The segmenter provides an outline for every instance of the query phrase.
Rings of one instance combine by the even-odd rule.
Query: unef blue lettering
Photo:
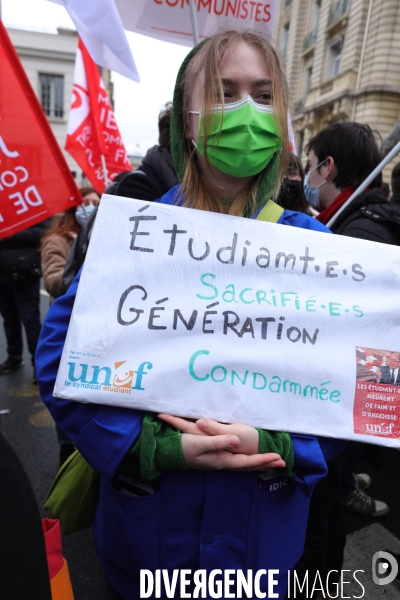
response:
[[[198,381],[205,381],[209,378],[209,374],[207,374],[203,377],[200,377],[195,373],[194,368],[194,363],[198,356],[203,355],[208,355],[210,351],[206,350],[200,350],[196,352],[190,357],[189,366],[189,372],[192,378]]]
[[[84,383],[87,383],[86,377],[88,368],[88,364],[81,364],[81,375],[77,377],[75,377],[75,369],[76,363],[72,362],[68,362],[69,367],[68,376],[69,380],[75,382],[80,381]]]
[[[104,367],[100,368],[99,366],[93,366],[93,375],[92,379],[90,383],[94,384],[98,384],[108,386],[112,385],[111,384],[111,377],[112,373],[110,368],[108,367]],[[98,379],[101,372],[103,372],[104,376],[104,381],[99,383]]]
[[[214,274],[210,273],[205,273],[199,278],[203,286],[209,287],[214,291],[214,295],[210,296],[204,296],[197,294],[196,295],[199,299],[206,300],[213,300],[217,298],[218,296],[218,289],[214,286],[211,284],[204,281],[204,278],[209,277],[213,278],[213,280],[216,276]]]
[[[137,390],[143,390],[145,389],[141,386],[142,382],[142,379],[144,375],[149,374],[145,370],[146,366],[150,371],[153,367],[153,364],[149,362],[144,362],[140,364],[138,369],[136,373],[136,381],[135,386],[131,388]]]

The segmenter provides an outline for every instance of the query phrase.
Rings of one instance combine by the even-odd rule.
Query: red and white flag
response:
[[[79,40],[76,58],[73,90],[66,142],[65,148],[80,166],[96,190],[103,192],[106,186],[119,172],[132,170],[115,118],[111,105],[97,66],[93,61],[83,43]]]
[[[0,20],[0,240],[31,226],[82,201],[74,180],[37,97],[34,92],[22,65],[5,28]]]

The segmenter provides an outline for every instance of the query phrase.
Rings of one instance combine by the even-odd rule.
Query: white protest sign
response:
[[[193,36],[189,6],[189,0],[115,0],[116,5],[125,29],[166,41],[188,46],[193,46]],[[231,27],[235,29],[250,28],[260,31],[272,38],[274,22],[277,9],[277,0],[194,0],[195,10],[200,41],[211,35],[220,27]]]
[[[55,396],[73,400],[129,407],[190,417],[206,417],[225,422],[244,422],[261,428],[328,436],[400,447],[400,248],[291,227],[177,207],[103,195],[78,291],[55,387]]]

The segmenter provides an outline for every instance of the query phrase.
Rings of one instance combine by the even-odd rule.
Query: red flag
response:
[[[41,106],[33,90],[5,28],[0,20],[0,239],[11,235],[68,208],[81,201],[80,195],[68,166],[56,140]]]
[[[97,66],[93,61],[83,43],[80,39],[76,57],[73,92],[68,127],[68,133],[65,147],[78,163],[96,190],[103,192],[108,182],[112,180],[118,173],[132,169],[116,123],[115,117]]]

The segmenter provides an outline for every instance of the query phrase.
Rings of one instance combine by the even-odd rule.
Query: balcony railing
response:
[[[317,36],[317,29],[313,29],[304,39],[303,46],[303,51],[305,51],[309,48],[316,44]]]
[[[345,14],[349,12],[350,2],[350,0],[338,0],[338,1],[334,7],[330,9],[329,15],[328,18],[328,26],[329,26]]]

